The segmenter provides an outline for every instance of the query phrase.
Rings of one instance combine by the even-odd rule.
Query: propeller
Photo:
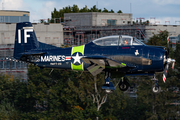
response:
[[[175,61],[175,59],[173,59],[169,58],[169,36],[167,39],[168,48],[167,49],[167,58],[166,62],[167,62],[164,70],[163,77],[163,81],[166,82],[166,77],[168,72],[169,64],[172,63],[172,69],[174,69]]]

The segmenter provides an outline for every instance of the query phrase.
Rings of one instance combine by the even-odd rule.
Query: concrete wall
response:
[[[34,29],[36,34],[36,36],[40,42],[46,43],[58,46],[59,47],[60,47],[62,43],[63,45],[63,26],[60,24],[46,24],[48,25],[42,24],[33,24]],[[16,24],[2,24],[4,23],[0,24],[0,44],[14,44],[15,34]]]
[[[116,25],[127,25],[129,21],[129,24],[133,23],[132,22],[132,14],[117,13],[100,13],[96,15],[96,13],[93,13],[93,21],[95,21],[95,23],[97,18],[97,27],[98,26],[106,26],[108,25],[107,20],[116,20]],[[92,25],[95,26],[96,26],[96,22],[95,24]]]
[[[145,26],[146,32],[146,38],[148,39],[153,36],[153,32],[154,34],[158,34],[160,30],[161,31],[167,30],[168,31],[170,36],[178,36],[180,33],[180,25],[151,25],[149,26]]]
[[[65,25],[72,26],[107,26],[108,24],[107,25],[107,20],[116,20],[116,25],[127,25],[129,21],[129,24],[133,23],[132,22],[132,14],[116,13],[108,13],[92,12],[88,12],[86,13],[65,13],[64,16],[65,21]]]
[[[55,24],[51,24],[47,25],[41,24],[35,24],[33,25],[36,35],[36,36],[40,42],[41,42],[53,45],[60,47],[63,43],[64,45],[63,40],[63,26],[61,24],[57,23]]]
[[[89,13],[64,13],[64,18],[65,24],[66,22],[68,26],[92,26],[92,12],[87,12]]]

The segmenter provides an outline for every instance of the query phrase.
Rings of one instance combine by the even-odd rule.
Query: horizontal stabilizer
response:
[[[44,55],[46,53],[44,52],[35,51],[31,52],[28,52],[20,53],[25,56],[34,55],[32,56],[39,55]]]

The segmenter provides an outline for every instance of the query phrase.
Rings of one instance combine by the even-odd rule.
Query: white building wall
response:
[[[180,25],[150,25],[145,27],[146,31],[146,38],[148,39],[153,36],[153,32],[154,34],[158,34],[160,30],[161,31],[167,30],[168,31],[170,36],[178,36],[180,33]]]
[[[55,23],[57,24],[51,24],[47,25],[41,24],[35,24],[33,25],[36,35],[36,36],[40,42],[41,42],[53,45],[60,47],[63,43],[63,26],[61,24]]]
[[[129,24],[133,23],[132,22],[132,14],[120,13],[108,13],[92,12],[89,12],[85,13],[65,13],[64,16],[65,25],[72,26],[107,26],[108,24],[107,25],[107,20],[117,20],[116,25],[127,25],[129,20]]]
[[[97,14],[97,21],[97,26],[107,26],[108,25],[107,20],[116,20],[116,25],[127,25],[129,21],[129,24],[133,23],[132,22],[132,14],[117,13],[100,13],[98,14]],[[95,14],[96,14],[95,12],[94,14]],[[96,16],[96,15],[95,15],[93,16]],[[93,18],[95,19],[96,19],[96,18]],[[95,22],[96,20],[94,20]]]

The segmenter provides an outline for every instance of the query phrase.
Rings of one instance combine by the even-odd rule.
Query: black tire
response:
[[[126,81],[122,82],[121,80],[119,84],[119,89],[122,91],[126,91],[129,87],[130,86],[128,82]]]
[[[161,87],[157,85],[153,85],[152,88],[152,92],[156,94],[160,93],[161,91]]]

